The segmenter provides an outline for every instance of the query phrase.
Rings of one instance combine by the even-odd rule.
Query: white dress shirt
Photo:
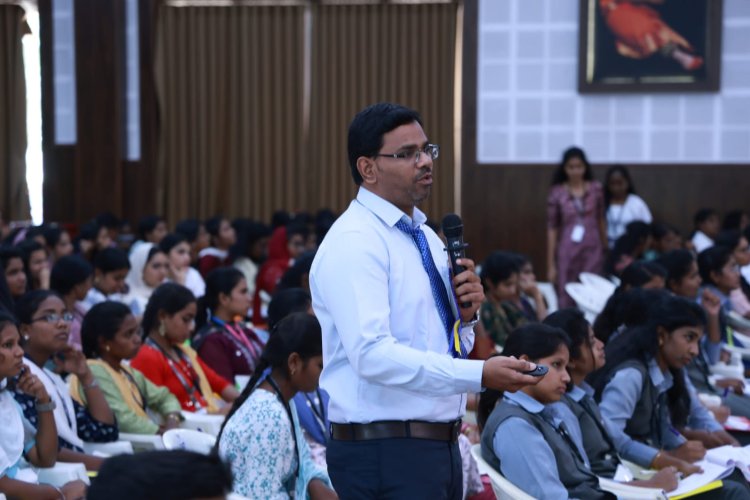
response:
[[[360,188],[356,199],[330,229],[317,252],[310,272],[310,285],[314,311],[322,326],[324,366],[320,384],[330,394],[329,419],[336,423],[364,423],[383,420],[419,420],[445,422],[457,419],[465,413],[465,393],[481,389],[483,361],[454,359],[449,352],[448,339],[432,294],[429,279],[414,241],[394,225],[402,219],[411,225],[422,225],[436,266],[447,287],[449,283],[448,259],[444,244],[434,232],[425,225],[426,215],[414,208],[414,221],[394,205],[364,188]],[[474,336],[472,327],[460,329],[461,342],[469,352],[473,346]],[[449,291],[453,309],[455,300]]]

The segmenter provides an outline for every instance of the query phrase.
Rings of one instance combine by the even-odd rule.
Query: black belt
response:
[[[421,421],[380,421],[364,424],[353,423],[345,424],[331,423],[331,436],[333,440],[350,441],[358,441],[395,438],[410,438],[434,440],[450,442],[456,442],[461,429],[462,420],[458,420],[452,422],[440,423]]]

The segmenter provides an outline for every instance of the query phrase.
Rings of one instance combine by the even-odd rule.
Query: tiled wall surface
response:
[[[656,163],[750,163],[750,0],[724,0],[721,93],[680,94],[580,95],[577,91],[578,0],[479,0],[479,35],[477,109],[477,158],[480,163],[525,163],[558,162],[563,149],[573,144],[583,146],[593,162]]]

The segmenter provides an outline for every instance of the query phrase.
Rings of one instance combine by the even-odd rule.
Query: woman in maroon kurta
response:
[[[561,307],[575,306],[575,302],[565,292],[565,284],[577,281],[581,272],[601,273],[607,241],[603,193],[601,184],[593,179],[590,165],[581,149],[573,147],[565,151],[561,164],[555,173],[547,204],[548,233],[547,242],[548,280],[555,284]]]

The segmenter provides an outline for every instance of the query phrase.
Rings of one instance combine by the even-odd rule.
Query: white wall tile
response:
[[[679,145],[679,131],[653,131],[651,134],[651,155],[653,160],[666,162],[675,161],[680,158]]]
[[[544,34],[535,30],[533,31],[521,31],[516,34],[516,54],[521,59],[538,59],[543,58],[545,53],[544,40],[545,39]]]
[[[568,59],[577,57],[578,33],[576,29],[567,29],[557,30],[548,31],[548,53],[551,59]]]
[[[566,130],[556,131],[552,131],[548,133],[547,149],[546,154],[548,161],[558,162],[562,156],[562,152],[571,146],[576,145],[575,134],[570,128]]]
[[[523,24],[528,23],[544,23],[546,6],[544,0],[525,0],[521,2],[516,2],[518,16],[516,21]],[[505,0],[491,0],[494,1],[507,1]]]
[[[498,91],[504,91],[509,89],[509,83],[510,67],[508,64],[500,63],[492,63],[484,66],[481,75],[481,84],[485,91],[495,92]]]
[[[506,99],[483,99],[477,111],[481,117],[481,124],[492,127],[507,127],[510,123],[510,102]]]
[[[643,123],[644,116],[644,98],[635,96],[637,97],[621,97],[614,99],[614,122],[616,127],[631,126]]]
[[[519,63],[516,68],[516,89],[523,91],[528,91],[532,90],[537,91],[541,91],[544,86],[544,67],[542,63]]]
[[[510,22],[511,14],[511,2],[503,1],[482,1],[479,5],[479,16],[482,23],[506,23]]]
[[[485,31],[481,33],[479,43],[480,53],[481,59],[506,59],[510,57],[510,34],[506,31]]]
[[[556,125],[564,125],[570,127],[576,122],[576,103],[574,99],[570,98],[564,98],[554,99],[555,98],[547,100],[547,120],[549,124]]]
[[[721,83],[723,88],[732,90],[737,89],[746,89],[750,83],[750,59],[745,60],[736,60],[729,62],[724,62],[722,70],[722,76]],[[748,46],[745,53],[750,57],[750,40],[747,41]]]
[[[714,124],[717,98],[712,95],[697,95],[685,101],[684,112],[685,124],[692,126],[710,125]]]
[[[541,159],[544,157],[544,153],[542,149],[543,141],[543,137],[541,132],[532,132],[520,131],[516,133],[516,154],[519,156],[534,159]]]
[[[638,131],[617,131],[614,136],[615,140],[614,154],[617,161],[626,162],[642,161],[643,153],[642,149],[643,147],[642,134]]]
[[[542,101],[535,99],[522,98],[517,100],[515,110],[516,114],[515,119],[515,123],[521,125],[529,125],[540,126],[543,121],[543,110]]]
[[[589,160],[597,162],[606,161],[610,156],[610,135],[609,131],[601,130],[583,130],[581,146],[587,153]],[[558,154],[559,157],[562,152],[561,150]]]
[[[722,156],[728,160],[733,160],[745,163],[750,162],[750,131],[746,130],[731,130],[723,132],[722,137],[721,152]]]
[[[743,96],[741,97],[725,97],[722,101],[722,120],[724,125],[737,125],[750,127],[750,96],[747,97]]]
[[[650,121],[652,124],[661,126],[680,127],[680,98],[675,96],[657,96],[652,99]]]
[[[497,161],[501,162],[510,160],[509,149],[509,134],[504,132],[488,132],[483,134],[480,146],[481,147],[480,154],[493,159],[490,161]]]
[[[603,125],[609,125],[610,121],[610,97],[596,96],[583,101],[583,122],[584,126]]]
[[[746,0],[725,0],[724,7],[724,12],[725,20],[727,17],[731,18],[750,17],[750,3]]]
[[[691,130],[685,131],[683,141],[683,156],[686,161],[707,161],[713,158],[714,154],[714,135],[711,129],[703,130]]]

